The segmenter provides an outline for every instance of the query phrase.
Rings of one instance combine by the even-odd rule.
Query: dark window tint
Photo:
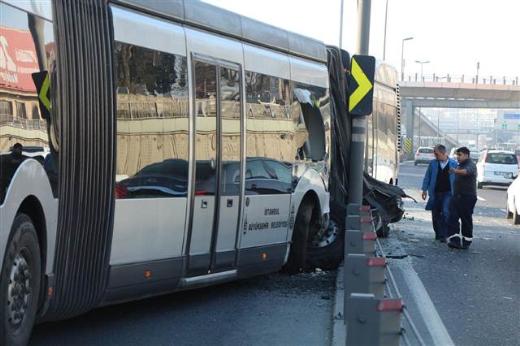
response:
[[[516,156],[512,154],[502,153],[488,153],[486,159],[486,163],[499,164],[516,164],[518,163],[517,158]]]
[[[419,153],[425,153],[429,154],[434,152],[434,150],[429,148],[421,148],[420,150],[419,148]]]
[[[125,43],[115,43],[115,50],[117,69],[117,151],[116,192],[117,198],[140,198],[179,197],[186,196],[188,176],[188,105],[187,74],[187,61],[185,57],[153,50]]]

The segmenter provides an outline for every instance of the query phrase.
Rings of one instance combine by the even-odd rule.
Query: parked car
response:
[[[416,152],[415,155],[414,164],[417,165],[421,163],[428,163],[435,158],[434,156],[434,152],[433,148],[429,147],[419,147]]]
[[[477,166],[477,186],[479,189],[487,185],[509,185],[517,178],[519,170],[518,161],[516,156],[513,152],[498,150],[485,150],[481,152]]]
[[[520,177],[517,177],[509,187],[507,191],[506,211],[506,215],[508,219],[512,219],[512,224],[516,225],[520,224]]]

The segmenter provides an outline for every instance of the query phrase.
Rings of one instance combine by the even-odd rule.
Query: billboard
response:
[[[0,89],[9,89],[26,92],[34,93],[36,90],[31,74],[39,71],[38,60],[35,47],[31,33],[29,31],[5,27],[0,27]]]

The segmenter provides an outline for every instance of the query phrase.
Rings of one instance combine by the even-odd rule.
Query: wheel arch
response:
[[[33,195],[28,195],[23,201],[17,210],[16,214],[24,213],[30,218],[36,230],[39,245],[40,249],[41,259],[42,273],[46,273],[45,272],[47,257],[47,230],[46,219],[43,207],[40,201],[37,197]]]
[[[12,226],[15,218],[18,213],[22,211],[30,216],[33,221],[38,231],[38,236],[45,240],[40,242],[40,246],[41,252],[45,254],[45,266],[42,272],[47,274],[53,271],[52,270],[54,255],[55,237],[57,217],[57,199],[54,198],[48,177],[42,165],[34,159],[28,159],[23,162],[12,177],[3,203],[0,207],[0,267],[3,263],[4,255],[7,248]]]

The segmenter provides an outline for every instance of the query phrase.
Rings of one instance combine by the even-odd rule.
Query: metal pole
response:
[[[384,31],[383,54],[383,61],[385,61],[386,57],[386,45],[387,29],[388,11],[388,4],[389,0],[386,0],[385,15]]]
[[[341,50],[342,46],[342,42],[343,26],[343,22],[344,4],[344,0],[341,0],[340,13],[340,25],[339,42],[339,47]]]
[[[405,39],[403,39],[402,42],[401,59],[401,81],[404,81],[404,45]]]
[[[413,37],[406,37],[408,38],[403,38],[402,41],[401,59],[401,81],[404,81],[404,69],[405,65],[404,56],[404,42],[413,39]]]
[[[368,55],[369,51],[370,22],[371,0],[358,0],[358,30],[357,53],[359,54]]]
[[[364,162],[366,129],[366,116],[360,116],[358,117],[352,117],[352,136],[350,152],[349,179],[348,203],[346,217],[346,235],[348,230],[361,230],[360,214],[361,212],[360,208],[363,200],[363,165],[358,163]],[[356,53],[368,55],[369,45],[370,15],[371,0],[358,0],[358,39]],[[344,301],[344,323],[347,324],[347,303],[349,298],[347,295],[347,290],[345,290]],[[346,266],[343,273],[343,282],[347,282],[348,276]],[[348,248],[346,239],[344,249],[345,261],[348,256]]]
[[[349,203],[362,205],[363,197],[363,167],[357,163],[363,162],[365,147],[366,125],[366,116],[361,117],[352,118],[352,139],[350,165]],[[358,32],[357,53],[367,55],[369,50],[370,18],[371,0],[358,0]]]

